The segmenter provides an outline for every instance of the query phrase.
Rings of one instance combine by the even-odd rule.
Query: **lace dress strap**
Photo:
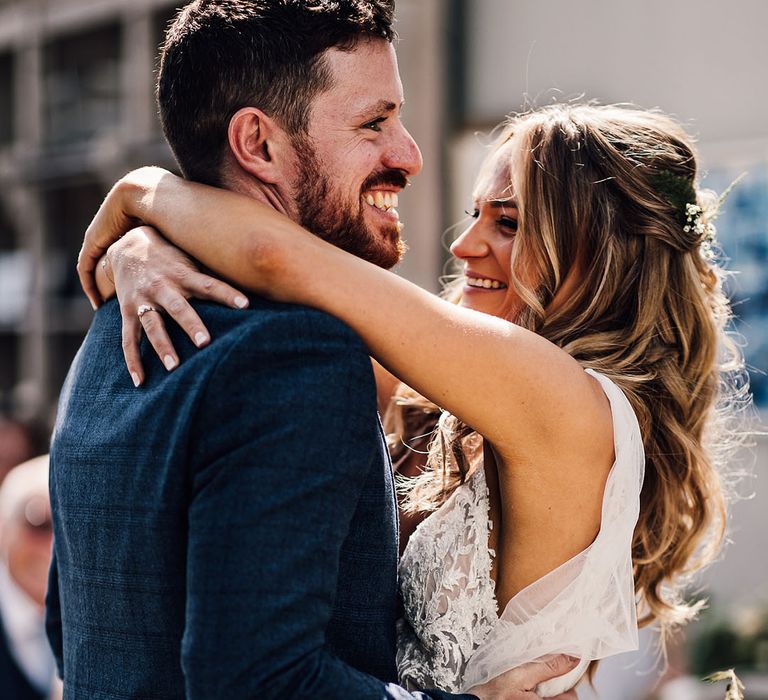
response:
[[[455,492],[446,502],[419,525],[406,546],[399,568],[401,592],[405,615],[398,625],[398,672],[402,684],[411,689],[437,687],[450,692],[457,692],[466,662],[497,621],[497,606],[493,581],[490,576],[493,553],[488,546],[490,523],[488,516],[488,490],[481,464]]]

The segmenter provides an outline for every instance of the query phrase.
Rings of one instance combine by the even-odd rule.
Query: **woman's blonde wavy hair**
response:
[[[695,616],[702,602],[683,602],[681,592],[690,575],[715,558],[723,539],[726,521],[726,481],[722,469],[738,437],[732,425],[748,395],[740,350],[726,332],[731,310],[723,288],[724,272],[712,257],[701,252],[702,235],[680,223],[680,210],[654,183],[671,175],[689,182],[706,221],[716,215],[717,201],[712,193],[695,189],[698,172],[692,140],[676,122],[661,113],[620,106],[558,104],[510,118],[495,145],[496,150],[515,137],[520,146],[513,170],[519,220],[511,264],[511,283],[525,306],[512,320],[553,342],[585,366],[612,379],[626,394],[639,420],[647,459],[640,514],[633,540],[634,577],[641,626],[657,621],[663,633]],[[404,505],[411,512],[435,509],[466,478],[468,466],[463,447],[473,430],[445,414],[431,443],[426,472],[408,486]],[[426,401],[404,387],[395,397],[385,422],[396,443],[406,430],[404,414],[431,410]],[[550,307],[564,280],[578,266],[579,282],[574,293]],[[522,280],[538,280],[534,287]],[[446,294],[456,297],[455,287]]]

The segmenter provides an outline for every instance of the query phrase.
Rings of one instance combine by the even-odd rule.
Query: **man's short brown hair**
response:
[[[233,115],[244,106],[256,106],[275,119],[292,136],[306,131],[312,100],[330,86],[330,74],[322,57],[327,48],[352,50],[361,38],[372,37],[393,41],[394,0],[195,0],[181,10],[167,33],[163,49],[157,92],[161,119],[166,137],[185,176],[196,181],[219,185],[221,160],[226,148],[229,123]]]

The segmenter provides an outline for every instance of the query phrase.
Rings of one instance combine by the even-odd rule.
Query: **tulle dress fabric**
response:
[[[633,409],[621,390],[607,378],[591,370],[585,370],[599,381],[611,405],[614,435],[615,461],[607,480],[603,498],[601,529],[592,544],[573,558],[516,594],[499,616],[490,567],[495,553],[487,546],[490,529],[488,488],[481,463],[438,510],[425,519],[411,536],[398,567],[405,616],[398,622],[398,670],[401,682],[410,689],[436,687],[451,692],[464,692],[514,667],[557,653],[568,653],[582,659],[578,669],[540,685],[536,691],[543,697],[553,697],[573,687],[591,661],[639,648],[630,544],[638,516],[645,460],[641,434]]]

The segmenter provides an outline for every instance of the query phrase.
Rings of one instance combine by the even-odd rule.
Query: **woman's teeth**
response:
[[[397,207],[398,205],[398,194],[389,192],[376,191],[375,193],[369,193],[364,196],[366,203],[383,211],[388,211]]]
[[[503,289],[507,286],[496,280],[485,278],[467,278],[466,284],[471,287],[490,289]]]

